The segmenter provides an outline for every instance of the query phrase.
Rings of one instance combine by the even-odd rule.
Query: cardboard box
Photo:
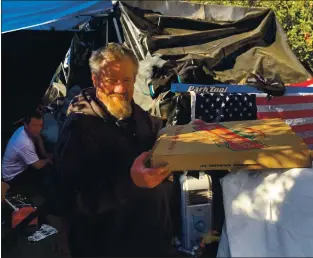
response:
[[[207,124],[200,120],[195,120],[191,123],[187,125],[164,128],[161,135],[155,145],[152,152],[150,163],[153,168],[167,163],[172,171],[199,170],[226,170],[236,168],[258,169],[273,168],[286,168],[311,167],[312,163],[311,158],[310,151],[302,139],[293,132],[290,126],[280,119],[271,119],[267,120],[241,121],[232,122],[214,123]]]

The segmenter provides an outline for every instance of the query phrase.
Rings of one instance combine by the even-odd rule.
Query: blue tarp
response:
[[[33,28],[31,29],[50,30],[52,29],[57,30],[69,30],[79,24],[81,24],[89,19],[89,15],[100,14],[98,13],[104,12],[112,8],[112,1],[60,1],[6,1],[2,1],[2,33],[18,30]]]

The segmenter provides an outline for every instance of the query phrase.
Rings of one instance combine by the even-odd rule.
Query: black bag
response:
[[[266,93],[270,96],[283,96],[285,92],[285,86],[283,82],[282,82],[280,78],[268,79],[258,74],[251,73],[247,78],[246,83],[250,86],[256,87],[257,89]]]
[[[214,79],[214,74],[207,69],[206,69],[205,65],[197,60],[189,60],[178,64],[173,61],[169,61],[160,68],[155,67],[153,73],[151,84],[149,85],[151,97],[156,98],[162,93],[169,91],[172,83],[183,83],[206,84],[215,84],[220,82]]]

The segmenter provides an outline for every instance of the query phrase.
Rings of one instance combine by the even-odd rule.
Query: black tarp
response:
[[[204,66],[206,70],[214,73],[218,82],[238,84],[245,82],[249,73],[253,72],[262,75],[266,78],[280,78],[285,84],[306,80],[311,76],[298,60],[286,42],[286,37],[272,10],[261,8],[254,8],[234,7],[214,5],[194,4],[186,2],[170,1],[121,1],[120,6],[120,18],[126,42],[133,49],[140,60],[145,59],[154,54],[161,54],[161,58],[170,62],[179,63],[193,60]]]
[[[107,34],[109,38],[109,42],[117,40],[113,19],[115,17],[121,33],[121,38],[132,48],[138,59],[146,63],[140,67],[135,88],[135,101],[147,110],[152,107],[153,102],[148,87],[152,80],[155,98],[162,92],[168,91],[172,82],[179,82],[176,74],[185,79],[184,83],[212,84],[219,83],[244,84],[251,73],[256,73],[267,79],[280,80],[285,84],[295,82],[304,81],[311,76],[298,60],[287,43],[285,33],[277,21],[274,12],[269,9],[236,7],[214,5],[194,4],[189,2],[169,1],[119,1],[115,6],[113,11],[106,17],[92,19],[85,28],[76,34],[70,47],[71,57],[68,72],[68,82],[61,80],[68,90],[74,85],[78,85],[83,88],[91,86],[90,73],[88,62],[91,51],[105,45]],[[162,67],[156,67],[153,63],[161,63],[165,61]],[[108,35],[105,24],[105,20],[109,21]],[[60,68],[57,72],[62,76],[62,72]],[[157,56],[159,60],[153,59]],[[151,76],[146,77],[150,72]]]

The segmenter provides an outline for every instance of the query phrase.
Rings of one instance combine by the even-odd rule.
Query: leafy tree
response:
[[[275,13],[278,20],[286,32],[288,38],[288,42],[291,47],[299,59],[305,66],[313,71],[313,0],[297,0],[299,1],[283,0],[268,1],[260,0],[208,0],[204,1],[198,0],[191,0],[189,1],[210,4],[216,4],[237,6],[250,7],[262,7],[271,8]]]

